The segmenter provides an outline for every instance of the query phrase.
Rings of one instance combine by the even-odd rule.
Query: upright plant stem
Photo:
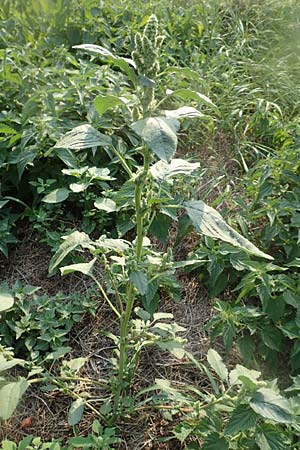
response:
[[[118,410],[123,389],[124,377],[124,373],[127,361],[127,343],[128,327],[134,304],[135,296],[135,291],[134,286],[131,282],[128,286],[127,295],[126,308],[122,315],[120,320],[121,324],[120,337],[120,346],[119,367],[117,381],[117,389],[114,402],[114,415],[116,416]],[[145,149],[144,158],[144,164],[143,171],[137,175],[135,189],[135,202],[136,224],[136,260],[138,264],[141,261],[143,244],[144,232],[143,220],[144,218],[144,210],[142,204],[142,197],[143,189],[145,185],[149,169],[150,162],[149,151]]]

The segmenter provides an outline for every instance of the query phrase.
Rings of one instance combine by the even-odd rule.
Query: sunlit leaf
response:
[[[132,124],[132,128],[144,141],[158,158],[169,162],[174,155],[177,147],[177,138],[176,133],[180,125],[178,121],[172,118],[151,117],[136,122]]]
[[[110,137],[106,135],[101,133],[89,124],[85,124],[77,127],[73,129],[67,133],[55,144],[54,148],[63,148],[75,150],[79,150],[89,148],[100,146],[106,146],[110,145],[112,141]]]
[[[186,202],[184,205],[189,216],[196,230],[207,236],[227,242],[235,246],[243,249],[252,254],[266,259],[273,260],[271,256],[259,250],[257,247],[226,223],[220,214],[213,208],[207,205],[202,201],[194,201]]]
[[[5,385],[0,389],[0,419],[6,420],[10,418],[17,406],[21,398],[29,386],[29,384],[26,379],[22,378],[16,382],[12,382]]]
[[[52,203],[50,204],[60,203],[67,199],[69,196],[70,192],[68,189],[64,188],[60,188],[54,190],[45,196],[43,197],[42,201],[46,203]]]

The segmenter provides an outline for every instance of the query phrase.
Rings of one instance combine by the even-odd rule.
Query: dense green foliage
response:
[[[0,373],[21,366],[21,378],[2,377],[0,387],[0,417],[6,421],[13,413],[21,397],[34,384],[43,383],[46,390],[57,391],[74,399],[68,413],[69,426],[76,426],[87,409],[100,417],[87,437],[45,443],[29,436],[18,444],[3,440],[2,450],[29,449],[117,448],[121,440],[115,426],[122,418],[149,407],[163,411],[165,419],[177,423],[167,441],[177,440],[182,448],[210,450],[296,450],[299,446],[300,292],[299,277],[300,257],[299,122],[300,90],[300,51],[299,2],[291,0],[155,1],[33,0],[3,0],[0,9],[0,253],[9,258],[10,245],[17,241],[19,226],[29,225],[53,253],[49,274],[78,272],[93,279],[101,297],[107,303],[120,327],[119,335],[110,333],[113,349],[110,380],[88,380],[105,391],[103,399],[94,399],[80,390],[80,371],[87,358],[67,359],[72,330],[85,314],[96,314],[97,309],[91,292],[91,298],[37,295],[31,286],[0,286],[1,331]],[[178,268],[194,273],[214,300],[214,313],[206,327],[213,341],[222,336],[225,352],[237,349],[246,367],[239,365],[229,372],[218,353],[209,349],[207,360],[214,373],[185,350],[184,328],[173,322],[172,314],[159,313],[162,293],[180,302],[181,288],[175,275]],[[134,394],[131,390],[142,349],[154,345],[193,366],[211,383],[209,393],[196,386],[172,386],[172,380],[156,380],[156,384]],[[197,245],[180,262],[172,256],[192,229],[199,234]],[[175,243],[158,252],[153,237],[166,244],[170,228],[174,223],[178,231]],[[96,262],[103,268],[104,278],[99,280],[93,270]],[[265,369],[281,382],[261,380]],[[282,380],[281,366],[290,368]]]

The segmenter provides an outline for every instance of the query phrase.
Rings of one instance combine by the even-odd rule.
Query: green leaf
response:
[[[237,364],[235,368],[230,372],[229,377],[230,385],[242,384],[242,380],[241,379],[242,377],[247,378],[251,381],[256,385],[258,380],[261,375],[261,373],[260,372],[255,370],[251,370],[239,364]]]
[[[175,119],[184,118],[204,117],[206,116],[195,108],[193,107],[185,106],[179,108],[175,110],[165,110],[164,112],[166,116],[166,117],[171,118],[177,118]]]
[[[207,354],[207,358],[208,362],[213,369],[218,375],[222,381],[228,381],[228,371],[225,365],[222,360],[221,356],[214,350],[213,349],[209,349]]]
[[[261,388],[254,394],[250,402],[251,408],[258,414],[264,418],[280,423],[293,423],[294,421],[293,412],[290,404],[288,400],[280,395],[276,393],[272,390],[267,388]]]
[[[68,198],[69,196],[70,191],[68,189],[64,188],[60,188],[54,190],[45,196],[43,197],[42,201],[46,203],[50,203],[53,204],[62,202]]]
[[[115,96],[113,95],[109,95],[101,96],[103,95],[99,95],[95,98],[94,103],[94,105],[97,112],[101,115],[103,114],[108,110],[115,107],[116,106],[124,106],[125,103],[126,105],[126,101],[124,98]]]
[[[72,403],[68,413],[68,425],[73,426],[80,422],[81,419],[84,411],[84,402],[82,398],[78,398]]]
[[[254,255],[268,259],[273,260],[271,256],[266,254],[258,249],[257,247],[227,224],[219,213],[214,208],[210,207],[200,200],[198,201],[194,201],[186,202],[184,205],[193,224],[197,231],[207,236],[227,242],[237,247],[241,248]]]
[[[14,304],[14,297],[11,293],[8,288],[2,287],[0,289],[0,312],[5,311],[11,308]]]
[[[151,117],[136,122],[132,124],[132,128],[146,143],[159,159],[169,162],[174,155],[177,147],[177,138],[176,133],[180,125],[176,119],[155,117],[156,118]]]
[[[78,272],[82,273],[86,275],[92,275],[93,269],[93,267],[97,259],[98,258],[94,258],[93,260],[88,263],[82,263],[74,264],[62,267],[60,270],[62,275],[66,275],[71,273],[74,272]]]
[[[68,444],[73,446],[73,447],[77,449],[77,448],[84,449],[89,448],[93,448],[95,444],[95,441],[92,435],[87,436],[89,437],[78,437],[70,438],[68,442]]]
[[[79,150],[93,147],[102,146],[106,146],[110,145],[112,141],[110,137],[101,133],[89,124],[85,124],[74,128],[70,131],[62,138],[55,144],[54,148],[65,148],[75,150]]]
[[[172,355],[179,359],[182,359],[185,355],[185,350],[182,344],[176,341],[172,340],[168,341],[157,341],[156,343],[159,348],[164,350],[168,350]]]
[[[61,346],[63,347],[59,347],[54,351],[50,353],[48,353],[45,359],[48,360],[56,360],[61,358],[72,351],[72,348],[68,346]]]
[[[266,424],[262,425],[260,431],[256,435],[256,442],[260,450],[289,450],[291,447],[291,442],[287,442],[287,437],[284,435],[283,430],[276,428],[271,425]]]
[[[6,360],[4,356],[2,355],[0,355],[0,372],[6,371],[7,370],[19,364],[23,365],[22,364],[24,361],[21,359],[13,358],[15,359],[10,360]]]
[[[69,253],[79,247],[87,248],[91,247],[92,242],[87,234],[83,232],[75,231],[69,235],[60,246],[52,258],[49,265],[49,273],[53,272],[53,271]]]
[[[29,386],[29,384],[26,379],[22,378],[16,382],[12,382],[5,385],[0,389],[0,419],[6,420],[10,418],[17,406],[21,398]]]
[[[75,358],[70,360],[66,362],[66,365],[72,370],[76,372],[80,370],[88,360],[88,358],[82,357],[78,357],[80,358]]]
[[[179,159],[172,159],[170,163],[163,161],[159,161],[152,165],[150,169],[150,172],[153,177],[158,180],[162,180],[166,179],[171,178],[180,174],[189,174],[191,173],[200,167],[200,163],[191,163],[187,161],[177,158]]]
[[[194,100],[201,103],[205,103],[212,107],[217,108],[215,104],[206,96],[205,95],[195,91],[188,89],[182,88],[174,91],[168,91],[168,95],[171,96],[179,97],[185,99],[189,99]]]
[[[117,211],[118,207],[117,209],[116,203],[112,200],[108,198],[98,198],[94,203],[94,205],[97,209],[102,210],[103,210],[109,213],[112,212]]]
[[[2,448],[1,446],[1,450],[17,450],[17,445],[13,442],[8,440],[4,440],[1,442]]]
[[[219,434],[214,432],[215,433],[210,433],[206,438],[202,447],[201,446],[201,450],[229,450],[229,445],[224,437],[219,436]]]
[[[138,271],[131,273],[129,277],[131,279],[130,280],[139,292],[141,295],[145,295],[147,291],[148,287],[148,279],[146,275],[142,272],[140,271]]]
[[[238,434],[239,432],[247,430],[256,426],[257,421],[258,417],[254,411],[250,407],[248,404],[241,404],[234,409],[228,423],[225,428],[225,434],[232,435]]]
[[[18,450],[27,450],[29,445],[31,442],[33,438],[33,437],[34,436],[31,435],[27,436],[19,443]]]
[[[182,443],[185,441],[188,436],[192,433],[193,429],[191,426],[185,423],[182,424],[177,426],[172,432],[178,440]]]

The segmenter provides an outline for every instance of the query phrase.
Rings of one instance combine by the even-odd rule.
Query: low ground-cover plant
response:
[[[222,335],[226,348],[229,350],[238,337],[239,348],[249,361],[255,354],[255,349],[259,350],[258,354],[272,367],[280,361],[283,352],[294,374],[299,368],[300,361],[299,320],[299,266],[299,239],[298,235],[299,183],[298,169],[299,165],[297,128],[293,127],[273,136],[277,149],[268,159],[259,161],[243,178],[243,194],[238,197],[233,197],[229,200],[237,211],[236,218],[244,232],[250,239],[256,241],[275,257],[275,263],[254,262],[246,255],[224,244],[216,243],[210,240],[203,241],[196,253],[199,259],[210,261],[200,276],[204,277],[209,271],[209,286],[211,297],[218,296],[227,289],[227,302],[219,301],[216,306],[217,316],[213,317],[209,325],[213,338]]]
[[[92,423],[92,432],[85,437],[75,437],[68,439],[67,443],[63,444],[61,439],[52,439],[51,442],[44,442],[38,437],[35,438],[31,435],[27,436],[18,443],[17,444],[12,441],[6,440],[2,441],[1,446],[1,450],[69,450],[82,449],[84,448],[94,450],[111,450],[113,449],[112,445],[122,442],[122,439],[116,436],[116,428],[103,428],[97,419]]]
[[[270,381],[262,381],[260,372],[248,369],[238,363],[235,368],[229,371],[216,351],[211,349],[207,353],[207,361],[217,376],[213,375],[208,368],[194,361],[198,370],[205,373],[209,380],[211,392],[204,392],[196,386],[186,386],[178,387],[174,386],[168,381],[163,379],[157,380],[155,385],[150,390],[160,390],[159,394],[154,396],[154,400],[158,408],[165,412],[165,419],[172,421],[179,414],[182,418],[180,423],[174,427],[172,436],[164,440],[170,441],[176,439],[185,444],[184,449],[221,450],[235,449],[240,450],[278,450],[297,449],[300,441],[299,428],[299,415],[298,376],[294,381],[293,385],[282,394],[279,390],[276,380]]]
[[[30,286],[22,286],[18,281],[11,289],[6,285],[0,285],[0,292],[1,304],[5,304],[5,299],[11,299],[12,304],[6,311],[2,313],[0,334],[1,344],[14,349],[14,356],[26,359],[28,363],[38,364],[46,360],[50,361],[52,355],[69,343],[69,337],[74,325],[82,320],[85,314],[95,315],[98,306],[91,292],[90,295],[85,297],[80,294],[75,294],[68,296],[59,293],[54,297],[47,295],[37,295],[39,288]]]

